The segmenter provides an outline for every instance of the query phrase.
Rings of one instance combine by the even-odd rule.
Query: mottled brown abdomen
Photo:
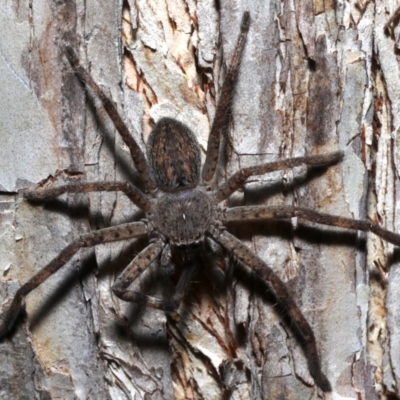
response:
[[[201,163],[200,150],[197,140],[189,128],[179,122],[169,118],[161,118],[152,131],[148,140],[147,147],[148,160],[152,169],[157,183],[160,189],[167,192],[173,192],[193,188],[199,184]]]

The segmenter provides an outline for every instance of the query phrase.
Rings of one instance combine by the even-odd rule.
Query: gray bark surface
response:
[[[236,92],[217,179],[221,181],[243,167],[285,158],[344,150],[344,161],[324,172],[307,173],[304,167],[252,178],[244,190],[229,198],[229,206],[250,204],[297,205],[327,213],[359,219],[368,219],[398,233],[400,229],[399,172],[400,83],[397,26],[391,36],[384,33],[383,26],[396,8],[396,1],[224,1],[192,0],[115,0],[57,1],[33,0],[25,2],[6,0],[0,6],[0,303],[81,233],[141,218],[142,214],[121,194],[66,195],[46,205],[36,206],[23,200],[19,190],[79,181],[124,180],[138,181],[129,154],[97,99],[83,89],[61,53],[66,42],[76,48],[84,66],[116,104],[143,150],[153,123],[164,116],[173,117],[191,127],[204,151],[226,67],[231,57],[243,12],[248,9],[252,21],[242,62]],[[177,316],[167,318],[162,312],[119,301],[109,290],[119,273],[148,242],[147,238],[82,250],[67,265],[27,297],[26,311],[8,337],[0,342],[0,399],[331,399],[379,399],[400,397],[400,353],[399,250],[371,234],[356,233],[294,221],[232,224],[229,229],[280,275],[315,332],[324,372],[332,383],[333,394],[323,394],[314,386],[301,346],[265,285],[219,248],[198,276]],[[133,286],[160,296],[170,296],[174,287],[156,264]]]

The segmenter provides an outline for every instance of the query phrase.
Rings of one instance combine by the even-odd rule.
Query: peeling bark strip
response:
[[[36,0],[29,2],[4,2],[0,5],[1,131],[0,162],[1,298],[9,297],[45,264],[82,233],[127,221],[137,210],[123,194],[89,193],[85,202],[80,195],[66,194],[69,209],[56,202],[56,211],[35,207],[15,196],[16,191],[33,187],[39,182],[73,185],[83,174],[89,181],[124,182],[135,173],[126,154],[113,155],[122,142],[99,104],[90,95],[87,103],[81,85],[59,54],[66,41],[83,52],[92,76],[125,115],[131,132],[144,132],[135,136],[137,144],[146,141],[152,123],[170,115],[189,125],[205,149],[227,60],[231,59],[242,11],[249,10],[253,29],[249,33],[228,129],[234,151],[217,180],[253,166],[286,159],[343,151],[343,161],[320,176],[314,169],[307,177],[301,167],[252,178],[243,195],[236,191],[229,205],[292,206],[375,223],[399,233],[399,168],[400,69],[395,50],[398,45],[397,3],[393,0],[369,2],[263,1],[220,2],[218,10],[206,2],[159,1],[156,8],[146,1],[85,1],[77,11],[75,1],[55,2]],[[213,255],[203,254],[205,271],[199,271],[180,315],[166,318],[162,312],[143,310],[118,302],[110,290],[119,271],[143,249],[143,243],[98,246],[94,253],[79,252],[57,277],[66,283],[61,288],[51,278],[27,297],[27,322],[0,344],[0,398],[20,398],[173,399],[233,399],[320,398],[308,371],[306,360],[291,332],[285,328],[265,285],[239,271],[212,241]],[[369,400],[400,396],[400,328],[398,251],[374,235],[354,234],[289,223],[274,222],[266,224],[235,224],[236,234],[284,281],[314,332],[323,370],[328,372],[336,397]],[[153,266],[135,290],[145,291],[160,282],[159,291],[170,295],[165,275],[151,278]],[[213,263],[225,270],[223,278]],[[90,205],[90,218],[82,217]],[[97,274],[87,273],[99,267]]]
[[[316,61],[316,52],[319,52],[315,45],[316,37],[316,30],[314,18],[314,8],[312,0],[300,0],[295,3],[296,19],[299,31],[303,42],[306,49],[306,56],[311,60]]]

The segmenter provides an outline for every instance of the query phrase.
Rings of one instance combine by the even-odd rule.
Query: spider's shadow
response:
[[[289,327],[290,332],[305,352],[307,349],[307,343],[303,338],[302,333],[292,321],[285,308],[274,294],[268,284],[253,273],[252,271],[240,264],[234,267],[233,275],[249,293],[260,299],[271,307],[272,312],[276,313],[283,322],[284,327]],[[248,335],[249,335],[244,326],[236,326],[236,337],[239,346],[246,346],[247,341],[249,340]],[[295,293],[292,286],[289,281],[286,285],[287,285],[290,292]]]
[[[86,105],[96,125],[96,132],[99,132],[103,142],[107,148],[109,154],[115,161],[116,167],[123,175],[126,180],[129,181],[137,187],[141,188],[142,184],[134,167],[132,160],[128,154],[124,157],[121,155],[123,154],[122,150],[115,147],[115,136],[110,132],[110,128],[100,119],[98,109],[102,106],[96,107],[95,97],[88,91],[84,89],[86,93]],[[139,144],[143,141],[135,137]],[[111,122],[107,125],[111,126]],[[117,129],[113,127],[114,131]]]
[[[36,207],[41,206],[44,210],[62,215],[64,215],[73,220],[82,220],[89,221],[92,230],[96,230],[108,227],[110,226],[109,221],[112,215],[106,216],[101,212],[91,209],[87,199],[82,200],[82,196],[88,196],[85,194],[68,194],[74,199],[72,203],[63,199],[54,199],[47,201],[30,201],[30,204]],[[124,221],[118,221],[118,224],[134,221],[138,221],[144,217],[142,210],[135,209],[132,205],[132,211],[130,215],[124,217]]]
[[[35,310],[30,319],[30,326],[31,330],[34,330],[36,326],[40,324],[51,312],[55,310],[60,303],[77,287],[75,286],[78,281],[83,280],[90,274],[96,270],[96,260],[93,252],[89,257],[83,259],[78,268],[74,267],[74,262],[68,264],[69,266],[68,271],[63,271],[63,278],[58,280],[53,290],[48,294],[44,300],[42,299],[39,306]]]
[[[268,199],[272,198],[275,196],[283,194],[285,196],[292,193],[297,189],[308,186],[313,181],[325,175],[330,167],[323,166],[317,167],[308,168],[307,172],[300,175],[295,175],[293,179],[286,185],[284,185],[281,179],[274,180],[270,182],[265,182],[258,185],[247,186],[245,189],[246,205],[265,205]]]
[[[147,243],[145,238],[134,240],[125,246],[116,258],[112,260],[106,260],[100,267],[93,251],[90,255],[79,262],[79,268],[76,268],[77,262],[69,263],[68,272],[64,271],[63,278],[58,280],[52,292],[47,295],[45,300],[42,300],[39,306],[30,317],[30,325],[33,330],[49,313],[55,310],[60,303],[75,289],[77,283],[87,280],[90,274],[96,273],[97,280],[104,279],[107,275],[118,276],[139,251],[145,247]],[[116,332],[119,332],[119,336],[129,337],[122,329],[127,325],[127,320],[129,326],[135,323],[143,311],[139,305],[131,304],[129,311],[126,315],[126,321],[122,321],[118,322],[118,318],[115,313]],[[140,284],[146,289],[154,287],[154,281],[161,282],[155,278],[154,270],[149,272],[148,277]],[[161,338],[161,344],[159,338],[155,339],[154,335],[149,335],[141,339],[152,345],[167,345]],[[110,296],[112,295],[110,286]]]
[[[57,289],[45,301],[32,318],[33,327],[58,303],[68,294],[78,279],[84,279],[90,273],[96,270],[96,261],[93,255],[82,262],[79,273],[74,269],[57,285]],[[295,233],[290,222],[281,220],[263,222],[257,221],[240,222],[240,235],[235,228],[236,223],[229,223],[230,230],[236,233],[240,239],[251,239],[254,235],[271,236],[278,236],[287,240],[292,240]],[[296,230],[296,235],[307,241],[315,243],[323,243],[327,245],[354,246],[357,240],[357,233],[349,231],[334,231],[328,227],[322,229],[303,226],[299,226]],[[137,253],[147,245],[146,239],[137,240],[132,244],[125,247],[119,257],[101,268],[98,272],[99,279],[108,274],[118,275],[134,257]],[[77,202],[71,205],[61,200],[55,199],[44,204],[44,208],[51,211],[65,214],[72,218],[87,218],[89,214],[89,208],[87,202]],[[251,191],[250,196],[260,199],[260,195],[269,196],[282,192],[283,185],[279,180],[271,184],[263,185]],[[119,326],[134,326],[143,313],[150,311],[136,304],[131,304],[125,320]],[[160,281],[164,283],[165,279],[158,279],[160,272],[153,268],[151,272],[145,279],[141,279],[141,286],[146,292],[157,290]],[[148,346],[159,345],[159,337],[156,341],[154,335],[135,334],[135,339]],[[317,178],[325,172],[326,168],[314,168],[311,173],[307,174],[300,184],[306,184],[308,180]],[[273,303],[274,299],[263,288],[258,294],[268,302]],[[361,240],[357,245],[364,247],[365,242]],[[297,186],[300,182],[294,179],[293,186]],[[171,282],[170,295],[172,295],[173,286]],[[133,216],[131,220],[141,219]],[[183,319],[188,313],[182,313]],[[190,307],[190,303],[183,306]],[[212,268],[209,273],[213,273]],[[284,316],[283,309],[281,315]]]

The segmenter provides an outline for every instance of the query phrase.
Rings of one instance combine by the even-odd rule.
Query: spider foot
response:
[[[35,190],[26,190],[22,192],[23,197],[28,201],[31,202],[37,202],[45,200],[50,198],[43,192],[45,191]]]
[[[250,15],[248,11],[245,11],[242,17],[240,29],[241,29],[241,32],[247,32],[249,31],[250,23]]]
[[[309,362],[309,366],[310,372],[313,378],[316,385],[324,392],[331,392],[332,388],[330,383],[326,376],[321,371],[319,366],[312,365],[311,366]]]
[[[65,47],[65,51],[64,52],[68,60],[72,67],[77,67],[79,64],[79,59],[76,52],[75,51],[68,43]]]
[[[14,296],[14,298],[10,298],[2,303],[0,307],[0,340],[4,338],[7,334],[13,327],[15,323],[23,308],[23,303],[19,302]]]

